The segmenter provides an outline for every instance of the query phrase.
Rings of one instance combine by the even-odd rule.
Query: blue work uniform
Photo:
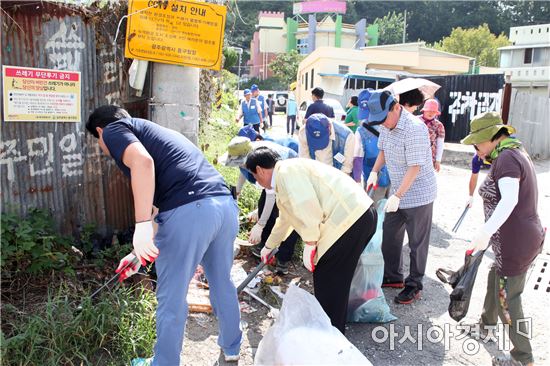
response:
[[[289,137],[274,138],[270,136],[264,135],[263,134],[263,139],[266,141],[270,141],[282,146],[289,148],[298,153],[299,143],[295,138]]]
[[[334,127],[335,138],[332,142],[332,152],[333,158],[340,153],[343,157],[345,154],[345,147],[346,141],[348,137],[352,132],[348,127],[338,123],[332,123],[333,129]],[[333,167],[340,170],[343,165],[337,159],[333,159]],[[311,159],[315,160],[315,150],[308,144]]]
[[[257,102],[258,100],[259,107],[261,110],[262,118],[264,118],[265,119],[267,117],[265,112],[266,102],[265,98],[263,95],[259,94],[256,98]]]
[[[160,209],[155,219],[158,224],[158,230],[153,241],[160,251],[155,263],[158,277],[156,295],[158,302],[156,313],[157,340],[154,349],[153,365],[179,365],[188,310],[186,298],[189,284],[198,265],[202,263],[210,288],[210,300],[219,323],[218,343],[225,353],[231,355],[238,354],[242,338],[238,300],[236,290],[230,276],[233,259],[233,243],[238,231],[238,209],[222,177],[191,142],[181,134],[143,119],[125,118],[106,126],[103,131],[103,139],[111,155],[125,175],[130,176],[131,171],[122,161],[123,153],[130,144],[140,141],[154,161],[155,179],[154,205]]]
[[[244,124],[245,125],[250,125],[248,124],[255,125],[260,124],[260,118],[258,114],[258,110],[260,107],[260,103],[256,99],[252,98],[247,103],[246,99],[242,101],[241,106]]]
[[[368,177],[373,168],[379,153],[378,145],[378,138],[374,134],[369,131],[362,125],[357,128],[360,135],[364,155],[363,160],[363,176],[365,183],[368,179]],[[385,165],[380,169],[378,176],[378,182],[377,184],[381,187],[388,187],[390,184],[389,174]]]

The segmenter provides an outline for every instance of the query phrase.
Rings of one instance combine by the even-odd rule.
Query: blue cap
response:
[[[249,89],[244,89],[243,93],[245,96],[251,94],[251,90]]]
[[[253,84],[250,88],[251,91],[255,91],[259,90],[258,86],[255,84]]]
[[[321,150],[327,147],[329,143],[330,137],[330,123],[328,119],[323,113],[317,113],[312,115],[307,119],[305,127],[306,129],[306,135],[308,146],[313,150]]]
[[[368,100],[369,100],[371,95],[374,90],[375,89],[369,88],[360,92],[358,96],[358,112],[357,116],[359,120],[365,120],[369,117]]]
[[[392,102],[396,102],[395,98],[389,91],[383,90],[375,90],[371,95],[367,103],[367,107],[369,111],[368,121],[369,125],[374,125],[383,123],[387,116]]]
[[[258,134],[255,130],[252,125],[247,125],[239,129],[238,136],[246,137],[250,139],[251,141],[255,141],[258,135]]]

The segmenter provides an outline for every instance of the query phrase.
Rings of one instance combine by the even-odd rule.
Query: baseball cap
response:
[[[255,84],[253,84],[250,88],[251,91],[254,91],[259,90],[258,86]]]
[[[251,94],[251,90],[249,89],[244,89],[243,93],[245,96]]]
[[[358,96],[358,113],[357,115],[359,120],[363,120],[367,119],[369,115],[368,102],[372,93],[375,89],[369,88],[360,92]]]
[[[373,91],[367,103],[368,111],[369,109],[368,124],[371,125],[375,125],[383,123],[387,116],[391,106],[393,102],[397,103],[396,99],[389,91],[385,90],[377,90]]]
[[[316,113],[311,115],[307,120],[305,125],[307,142],[309,147],[314,150],[321,150],[327,147],[330,139],[330,123],[328,119],[324,114],[320,113]]]
[[[239,129],[238,136],[246,137],[250,139],[251,141],[255,141],[258,136],[258,134],[252,125],[247,125]]]

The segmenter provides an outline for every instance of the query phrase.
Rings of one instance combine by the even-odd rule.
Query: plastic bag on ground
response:
[[[367,358],[352,344],[348,340],[341,332],[331,325],[330,320],[315,297],[304,290],[291,285],[285,295],[279,316],[273,325],[266,333],[259,345],[255,356],[254,365],[371,365]]]
[[[361,255],[355,271],[350,290],[347,317],[347,322],[380,323],[386,323],[397,319],[398,318],[391,314],[383,292],[381,288],[384,272],[384,261],[381,248],[382,242],[382,227],[384,219],[384,207],[387,200],[380,200],[377,207],[378,217],[376,232],[367,246]]]

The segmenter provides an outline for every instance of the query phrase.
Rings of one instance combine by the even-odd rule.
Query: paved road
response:
[[[434,274],[438,267],[457,269],[463,262],[463,254],[470,240],[483,221],[481,200],[478,196],[457,234],[450,233],[464,206],[467,196],[467,186],[470,172],[466,169],[444,164],[438,176],[438,197],[434,205],[434,217],[423,299],[411,305],[399,305],[392,302],[398,290],[384,290],[391,312],[399,318],[390,324],[383,324],[380,329],[376,324],[349,324],[346,336],[375,365],[491,365],[491,355],[502,354],[501,348],[506,349],[507,343],[505,337],[498,337],[502,344],[484,344],[462,336],[455,321],[450,318],[447,312],[450,288],[442,284]],[[534,291],[534,282],[540,275],[538,266],[531,275],[523,297],[525,315],[532,323],[532,342],[536,363],[540,365],[550,364],[550,349],[547,344],[550,333],[547,311],[550,307],[550,294],[543,285]],[[216,342],[216,326],[212,317],[201,315],[192,315],[187,331],[184,365],[203,365],[223,364]],[[249,324],[242,347],[240,365],[252,365],[255,348],[273,321],[267,317],[267,313],[258,303],[250,302],[259,310],[250,314],[243,314],[243,319]],[[544,225],[550,228],[550,161],[536,162],[539,191],[539,212]],[[479,318],[485,293],[487,272],[493,260],[493,254],[488,252],[481,266],[466,321],[474,322]],[[274,136],[286,136],[285,115],[275,115],[274,128],[268,132]],[[541,267],[545,261],[550,269],[550,254],[548,243],[537,264]],[[480,183],[487,173],[481,172]],[[403,338],[408,330],[410,337]],[[408,255],[403,261],[408,265]],[[396,335],[392,341],[390,334]],[[307,276],[300,273],[304,280]],[[405,252],[409,252],[406,244]]]

